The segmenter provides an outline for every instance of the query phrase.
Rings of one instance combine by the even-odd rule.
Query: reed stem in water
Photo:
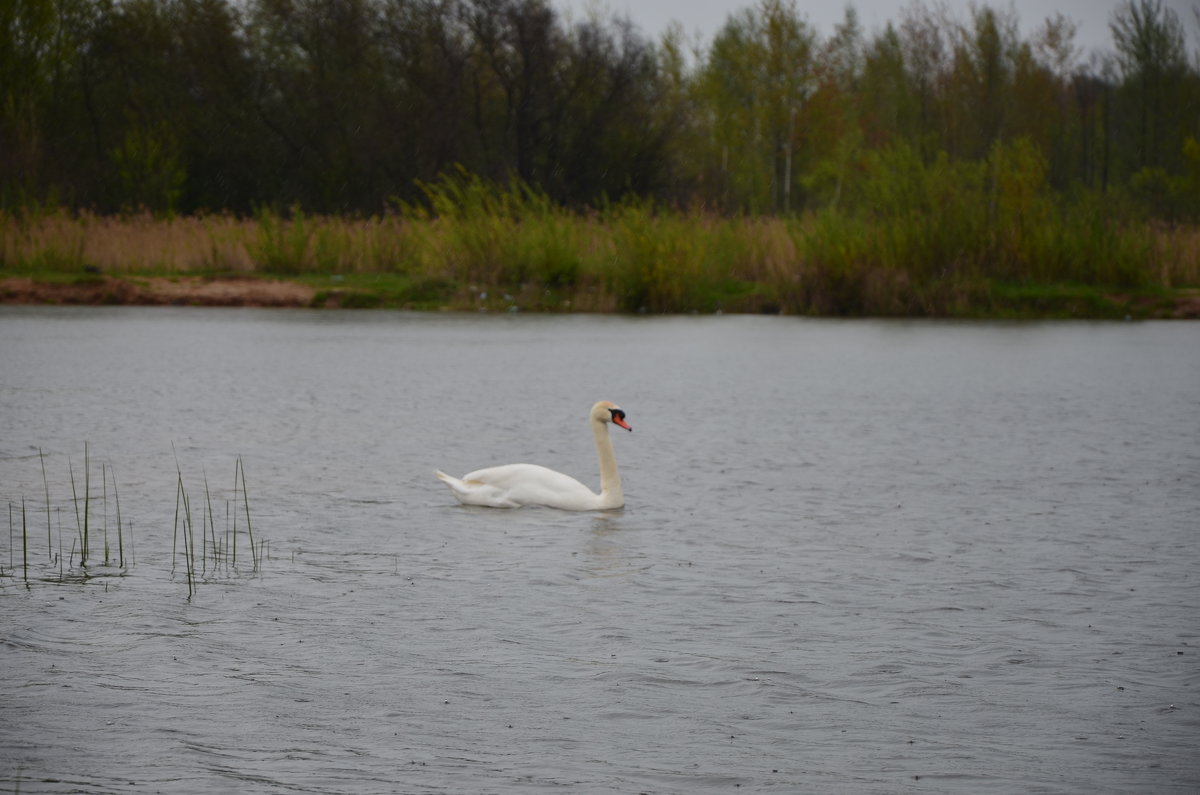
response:
[[[47,527],[47,534],[48,556],[53,556],[53,544],[51,535],[50,502],[48,483],[45,467],[44,455],[40,447],[39,450],[39,458],[41,465],[45,495]]]
[[[103,542],[104,546],[103,565],[109,565],[111,556],[107,524],[107,489],[108,475],[106,466],[102,461],[102,494],[103,516],[102,529],[103,527]]]
[[[79,504],[75,480],[73,470],[73,465],[68,457],[68,465],[72,491],[73,503],[75,512],[77,528],[77,536],[81,544],[84,544],[83,526],[81,522],[79,510]],[[81,556],[80,565],[85,567],[86,563],[86,549],[84,546]],[[75,545],[73,544],[70,558],[74,559],[74,553]]]
[[[241,457],[238,455],[235,465],[235,498],[236,496],[236,477],[239,472],[241,479],[241,487],[245,512],[248,537],[252,554],[252,559],[253,569],[257,571],[259,564],[259,554],[255,547],[251,524],[248,502],[248,497],[245,480],[244,467]]]
[[[119,565],[123,568],[125,567],[124,550],[121,515],[119,496],[115,475],[110,464],[109,468],[114,490],[114,496],[116,512],[117,534]]]
[[[183,484],[181,472],[177,472],[178,478],[176,517],[176,534],[182,534],[185,564],[185,571],[188,584],[189,600],[195,591],[194,552],[194,535],[192,531],[192,524],[189,500]],[[181,524],[178,519],[180,503],[183,508],[183,520]]]
[[[84,477],[85,489],[83,523],[83,530],[81,552],[81,566],[86,566],[90,550],[89,547],[89,523],[90,491],[90,463],[88,443],[85,441],[85,473]]]
[[[208,543],[210,536],[212,543],[212,550],[214,569],[219,562],[219,548],[217,544],[215,533],[215,526],[213,518],[213,511],[209,486],[206,474],[204,474],[204,480],[206,503],[206,518],[209,535],[205,536],[205,524],[202,522],[202,531],[203,545],[202,543],[203,572],[207,567]]]
[[[26,517],[26,510],[24,497],[22,497],[22,503],[21,507],[22,517],[23,564],[23,577],[26,584],[28,584],[28,541]]]

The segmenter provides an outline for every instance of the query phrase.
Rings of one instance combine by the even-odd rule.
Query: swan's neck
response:
[[[593,421],[592,425],[599,462],[601,487],[600,495],[603,508],[615,508],[622,507],[624,502],[621,482],[610,434],[608,429],[603,421]]]

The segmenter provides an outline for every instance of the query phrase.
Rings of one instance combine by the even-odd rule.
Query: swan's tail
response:
[[[467,505],[475,505],[498,508],[519,508],[520,504],[509,499],[500,489],[475,480],[466,481],[449,475],[439,470],[435,470],[436,477],[448,485],[456,498],[461,503]]]
[[[435,476],[450,487],[455,496],[461,498],[467,494],[469,490],[464,482],[458,478],[451,476],[440,470],[435,470]]]

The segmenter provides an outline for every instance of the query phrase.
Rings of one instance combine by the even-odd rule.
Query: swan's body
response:
[[[607,424],[613,423],[632,431],[624,419],[625,414],[619,407],[609,401],[600,401],[593,406],[589,416],[600,464],[601,488],[598,495],[574,478],[542,466],[530,464],[511,464],[476,470],[458,479],[437,470],[436,476],[448,485],[457,499],[464,504],[503,508],[516,508],[530,504],[575,511],[618,509],[624,505],[621,483]]]

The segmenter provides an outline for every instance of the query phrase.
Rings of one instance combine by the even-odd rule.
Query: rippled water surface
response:
[[[738,317],[646,319],[175,309],[88,309],[0,307],[0,496],[7,502],[9,529],[0,542],[0,790],[30,792],[825,792],[1196,792],[1200,773],[1200,325],[1159,323],[1030,325],[828,321]],[[513,461],[544,463],[596,486],[599,475],[585,414],[597,398],[620,402],[635,433],[613,432],[628,504],[623,511],[595,514],[463,508],[431,474]],[[180,479],[199,533],[223,543],[224,560],[199,570],[191,597],[175,530]],[[244,536],[235,562],[227,545],[248,504],[262,560],[255,571]],[[76,564],[86,482],[92,566]],[[233,490],[240,455],[247,495]]]

